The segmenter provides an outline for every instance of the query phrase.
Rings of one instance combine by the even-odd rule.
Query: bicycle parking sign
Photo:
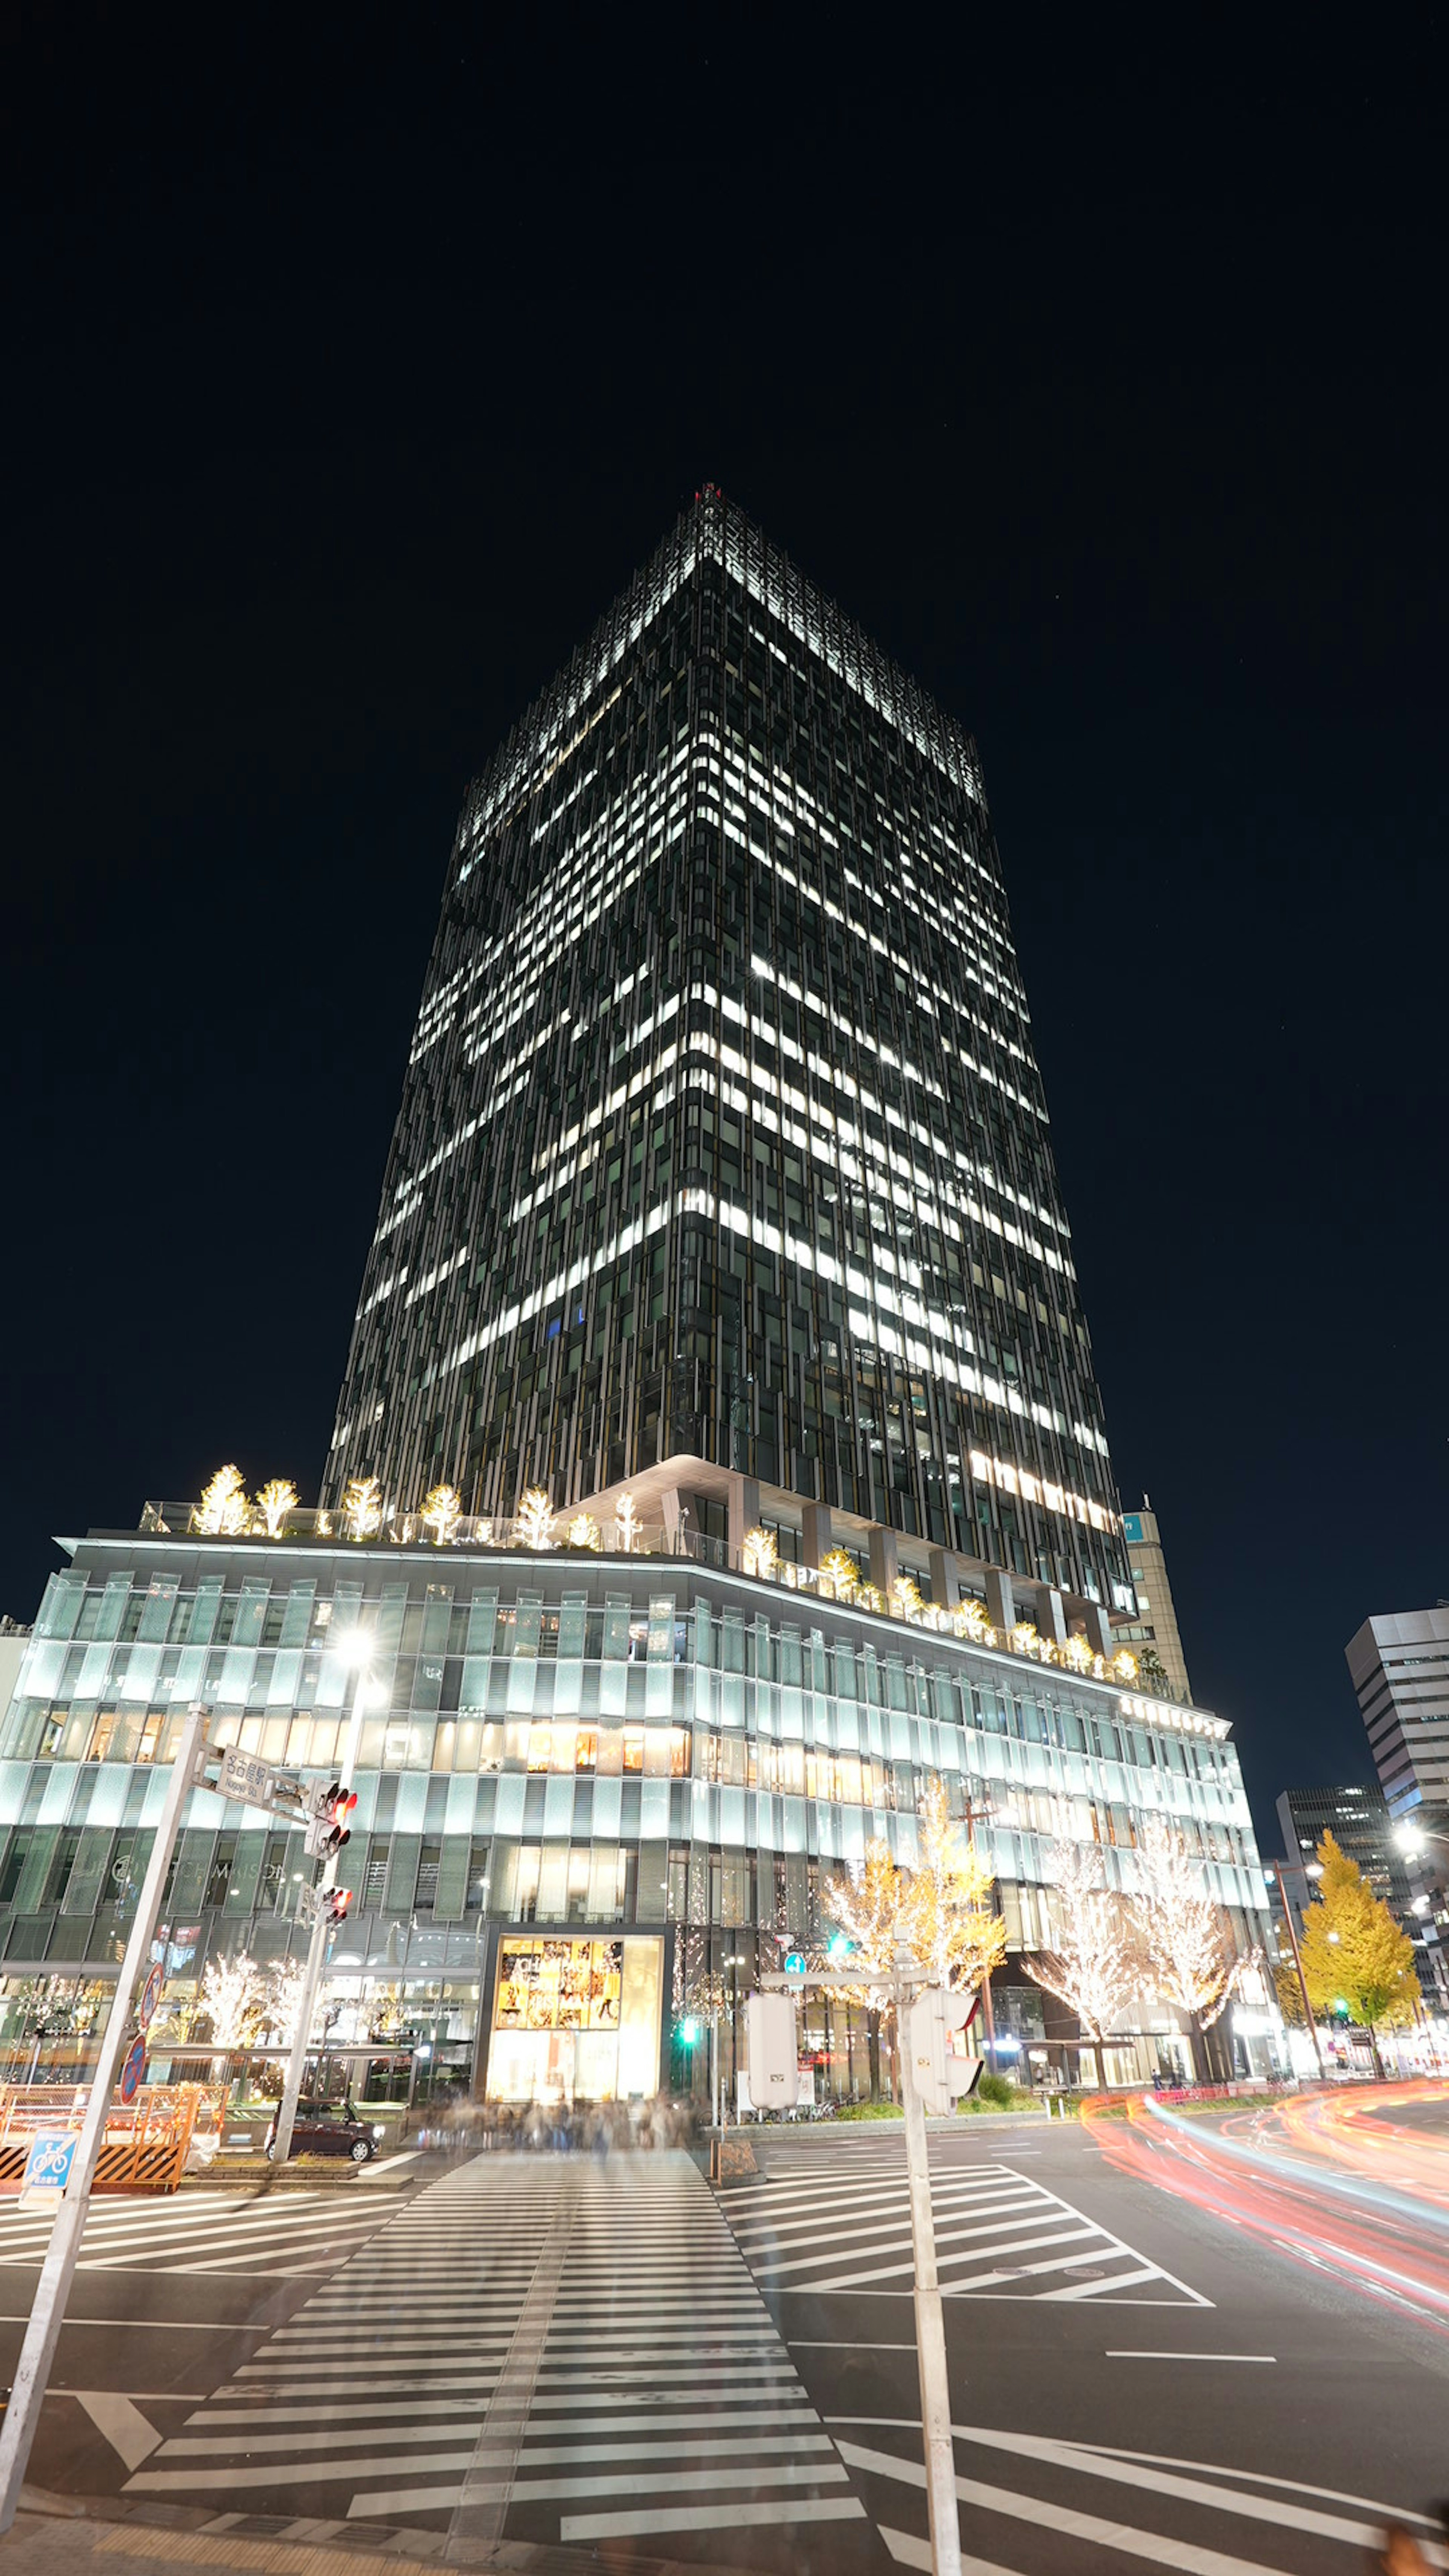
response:
[[[58,2208],[66,2186],[79,2135],[76,2131],[62,2133],[39,2133],[31,2141],[17,2207]]]

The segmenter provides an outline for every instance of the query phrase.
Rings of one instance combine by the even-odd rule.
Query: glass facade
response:
[[[188,1701],[211,1704],[213,1739],[313,1773],[332,1766],[350,1679],[331,1637],[360,1625],[370,1634],[372,1687],[344,1880],[357,1894],[329,1970],[344,2042],[381,2044],[401,2017],[445,2057],[451,2074],[510,2099],[527,2077],[559,2089],[652,2091],[667,2074],[671,2022],[686,1998],[743,1957],[738,1990],[777,1959],[776,1935],[806,1942],[822,1931],[825,1883],[879,1834],[910,1863],[920,1783],[938,1775],[992,1860],[1015,1955],[1050,1938],[1042,1885],[1053,1839],[1091,1840],[1111,1883],[1132,1886],[1134,1833],[1148,1813],[1175,1819],[1246,1938],[1258,1932],[1263,1886],[1236,1757],[1222,1720],[769,1583],[673,1558],[92,1534],[50,1584],[0,1734],[0,1892],[6,1977],[58,1976],[120,1955],[164,1794],[167,1757]],[[181,1990],[218,1954],[299,1955],[300,1834],[200,1790],[190,1799],[162,1912]],[[848,2013],[818,2007],[822,2080],[841,2093],[861,2087],[864,2038]],[[1007,1964],[1001,2026],[1039,2036],[1043,1999]]]
[[[972,741],[718,494],[706,490],[470,791],[460,822],[366,1271],[322,1500],[336,1506],[349,1476],[377,1474],[389,1507],[413,1512],[435,1479],[456,1484],[469,1515],[510,1514],[529,1485],[571,1506],[675,1457],[697,1460],[1127,1615],[1133,1603],[1107,1444],[979,761]]]

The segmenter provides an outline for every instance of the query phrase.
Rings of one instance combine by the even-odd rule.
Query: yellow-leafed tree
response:
[[[1322,1874],[1317,1883],[1316,1901],[1306,1911],[1299,1947],[1304,1980],[1315,2014],[1329,2015],[1345,2006],[1352,2021],[1369,2032],[1376,2068],[1382,2073],[1376,2038],[1378,2029],[1412,2022],[1421,1999],[1412,1943],[1382,1900],[1376,1897],[1356,1863],[1340,1848],[1332,1834],[1325,1834],[1316,1851]]]

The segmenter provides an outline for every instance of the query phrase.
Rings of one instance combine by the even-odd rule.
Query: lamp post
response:
[[[338,1854],[330,1853],[316,1887],[318,1906],[312,1929],[297,2021],[272,2148],[272,2161],[283,2165],[289,2158],[314,2011],[331,1927],[323,1900],[337,1880]],[[358,1764],[371,1642],[366,1632],[354,1631],[338,1640],[334,1650],[354,1671],[353,1697],[343,1758],[338,1775],[345,1787],[350,1787]]]
[[[1270,1875],[1276,1879],[1308,2030],[1311,2039],[1320,2082],[1324,2079],[1323,2061],[1316,2023],[1308,1993],[1292,1906],[1287,1893],[1284,1871],[1285,1863],[1271,1861],[1266,1865],[1265,1876]],[[1316,1864],[1305,1869],[1304,1876],[1320,1874]]]

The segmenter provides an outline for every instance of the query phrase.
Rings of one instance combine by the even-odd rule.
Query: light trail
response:
[[[1223,2127],[1168,2112],[1145,2100],[1130,2100],[1125,2122],[1092,2114],[1094,2140],[1117,2169],[1170,2191],[1241,2233],[1245,2228],[1292,2258],[1449,2338],[1449,2136],[1405,2127],[1391,2116],[1405,2103],[1422,2100],[1446,2103],[1443,2087],[1414,2084],[1376,2089],[1373,2099],[1308,2096]]]

